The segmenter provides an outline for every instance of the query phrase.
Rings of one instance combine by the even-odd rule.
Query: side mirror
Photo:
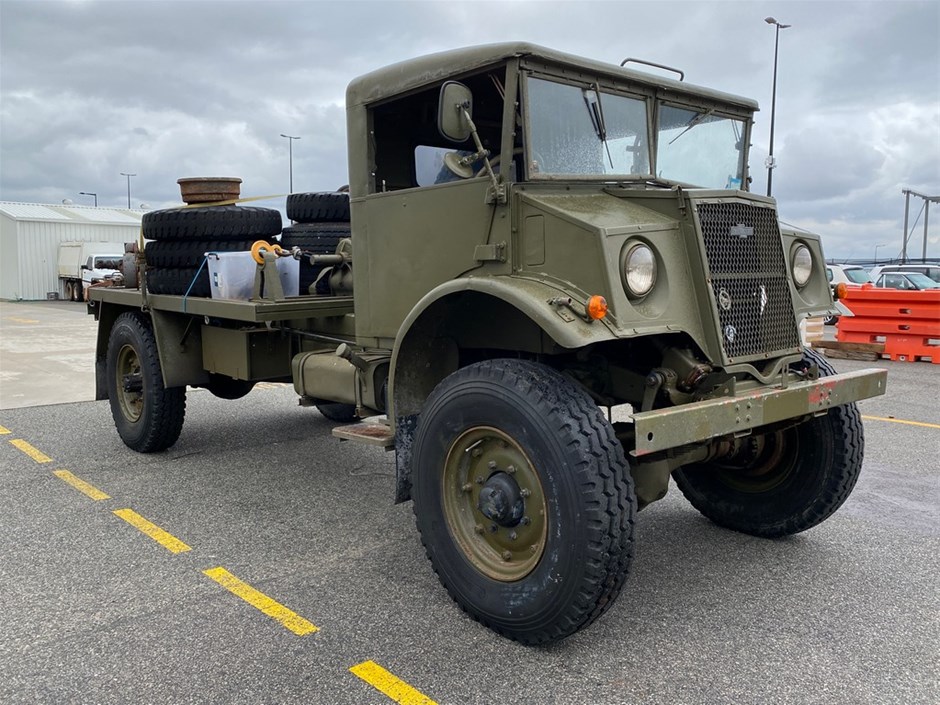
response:
[[[442,136],[454,142],[465,142],[470,136],[472,132],[472,126],[465,115],[464,110],[472,119],[472,93],[468,87],[458,82],[448,80],[441,88],[439,100],[438,123],[438,129]]]

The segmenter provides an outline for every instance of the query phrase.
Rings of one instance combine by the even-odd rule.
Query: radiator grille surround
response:
[[[694,206],[700,227],[722,348],[728,364],[777,357],[799,348],[800,342],[788,278],[788,268],[774,209],[741,202],[695,202]]]

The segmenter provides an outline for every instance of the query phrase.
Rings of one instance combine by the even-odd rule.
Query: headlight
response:
[[[656,258],[650,247],[644,244],[636,244],[628,250],[623,261],[623,274],[628,293],[631,297],[638,298],[642,297],[649,293],[656,281]]]
[[[811,253],[805,245],[799,245],[794,251],[792,257],[792,272],[794,281],[797,287],[804,287],[809,280],[812,272],[813,261]]]

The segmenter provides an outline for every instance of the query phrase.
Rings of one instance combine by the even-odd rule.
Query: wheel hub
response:
[[[480,491],[477,507],[484,516],[502,527],[512,527],[518,525],[524,514],[525,506],[519,485],[510,475],[504,472],[496,472],[488,479]]]
[[[466,430],[454,440],[445,460],[441,485],[444,518],[451,536],[468,561],[484,574],[493,579],[506,582],[520,580],[530,573],[540,561],[546,547],[548,532],[548,507],[538,472],[521,446],[508,434],[494,427],[480,426]]]

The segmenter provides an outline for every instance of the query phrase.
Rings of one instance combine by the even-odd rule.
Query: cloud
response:
[[[347,182],[344,98],[346,84],[354,77],[409,57],[471,44],[523,40],[617,64],[628,55],[685,68],[687,81],[759,99],[762,105],[752,137],[751,168],[755,193],[765,191],[774,31],[762,19],[771,14],[794,26],[781,33],[775,150],[779,165],[773,181],[783,217],[821,231],[831,253],[890,229],[900,232],[903,212],[902,188],[940,194],[940,52],[937,41],[940,7],[937,2],[498,2],[26,2],[0,1],[0,199],[57,202],[82,190],[98,192],[101,206],[126,203],[126,172],[132,172],[133,200],[156,206],[178,202],[177,177],[197,175],[242,176],[244,194],[284,193],[288,182],[288,148],[280,133],[302,136],[292,145],[295,189],[331,189]]]

